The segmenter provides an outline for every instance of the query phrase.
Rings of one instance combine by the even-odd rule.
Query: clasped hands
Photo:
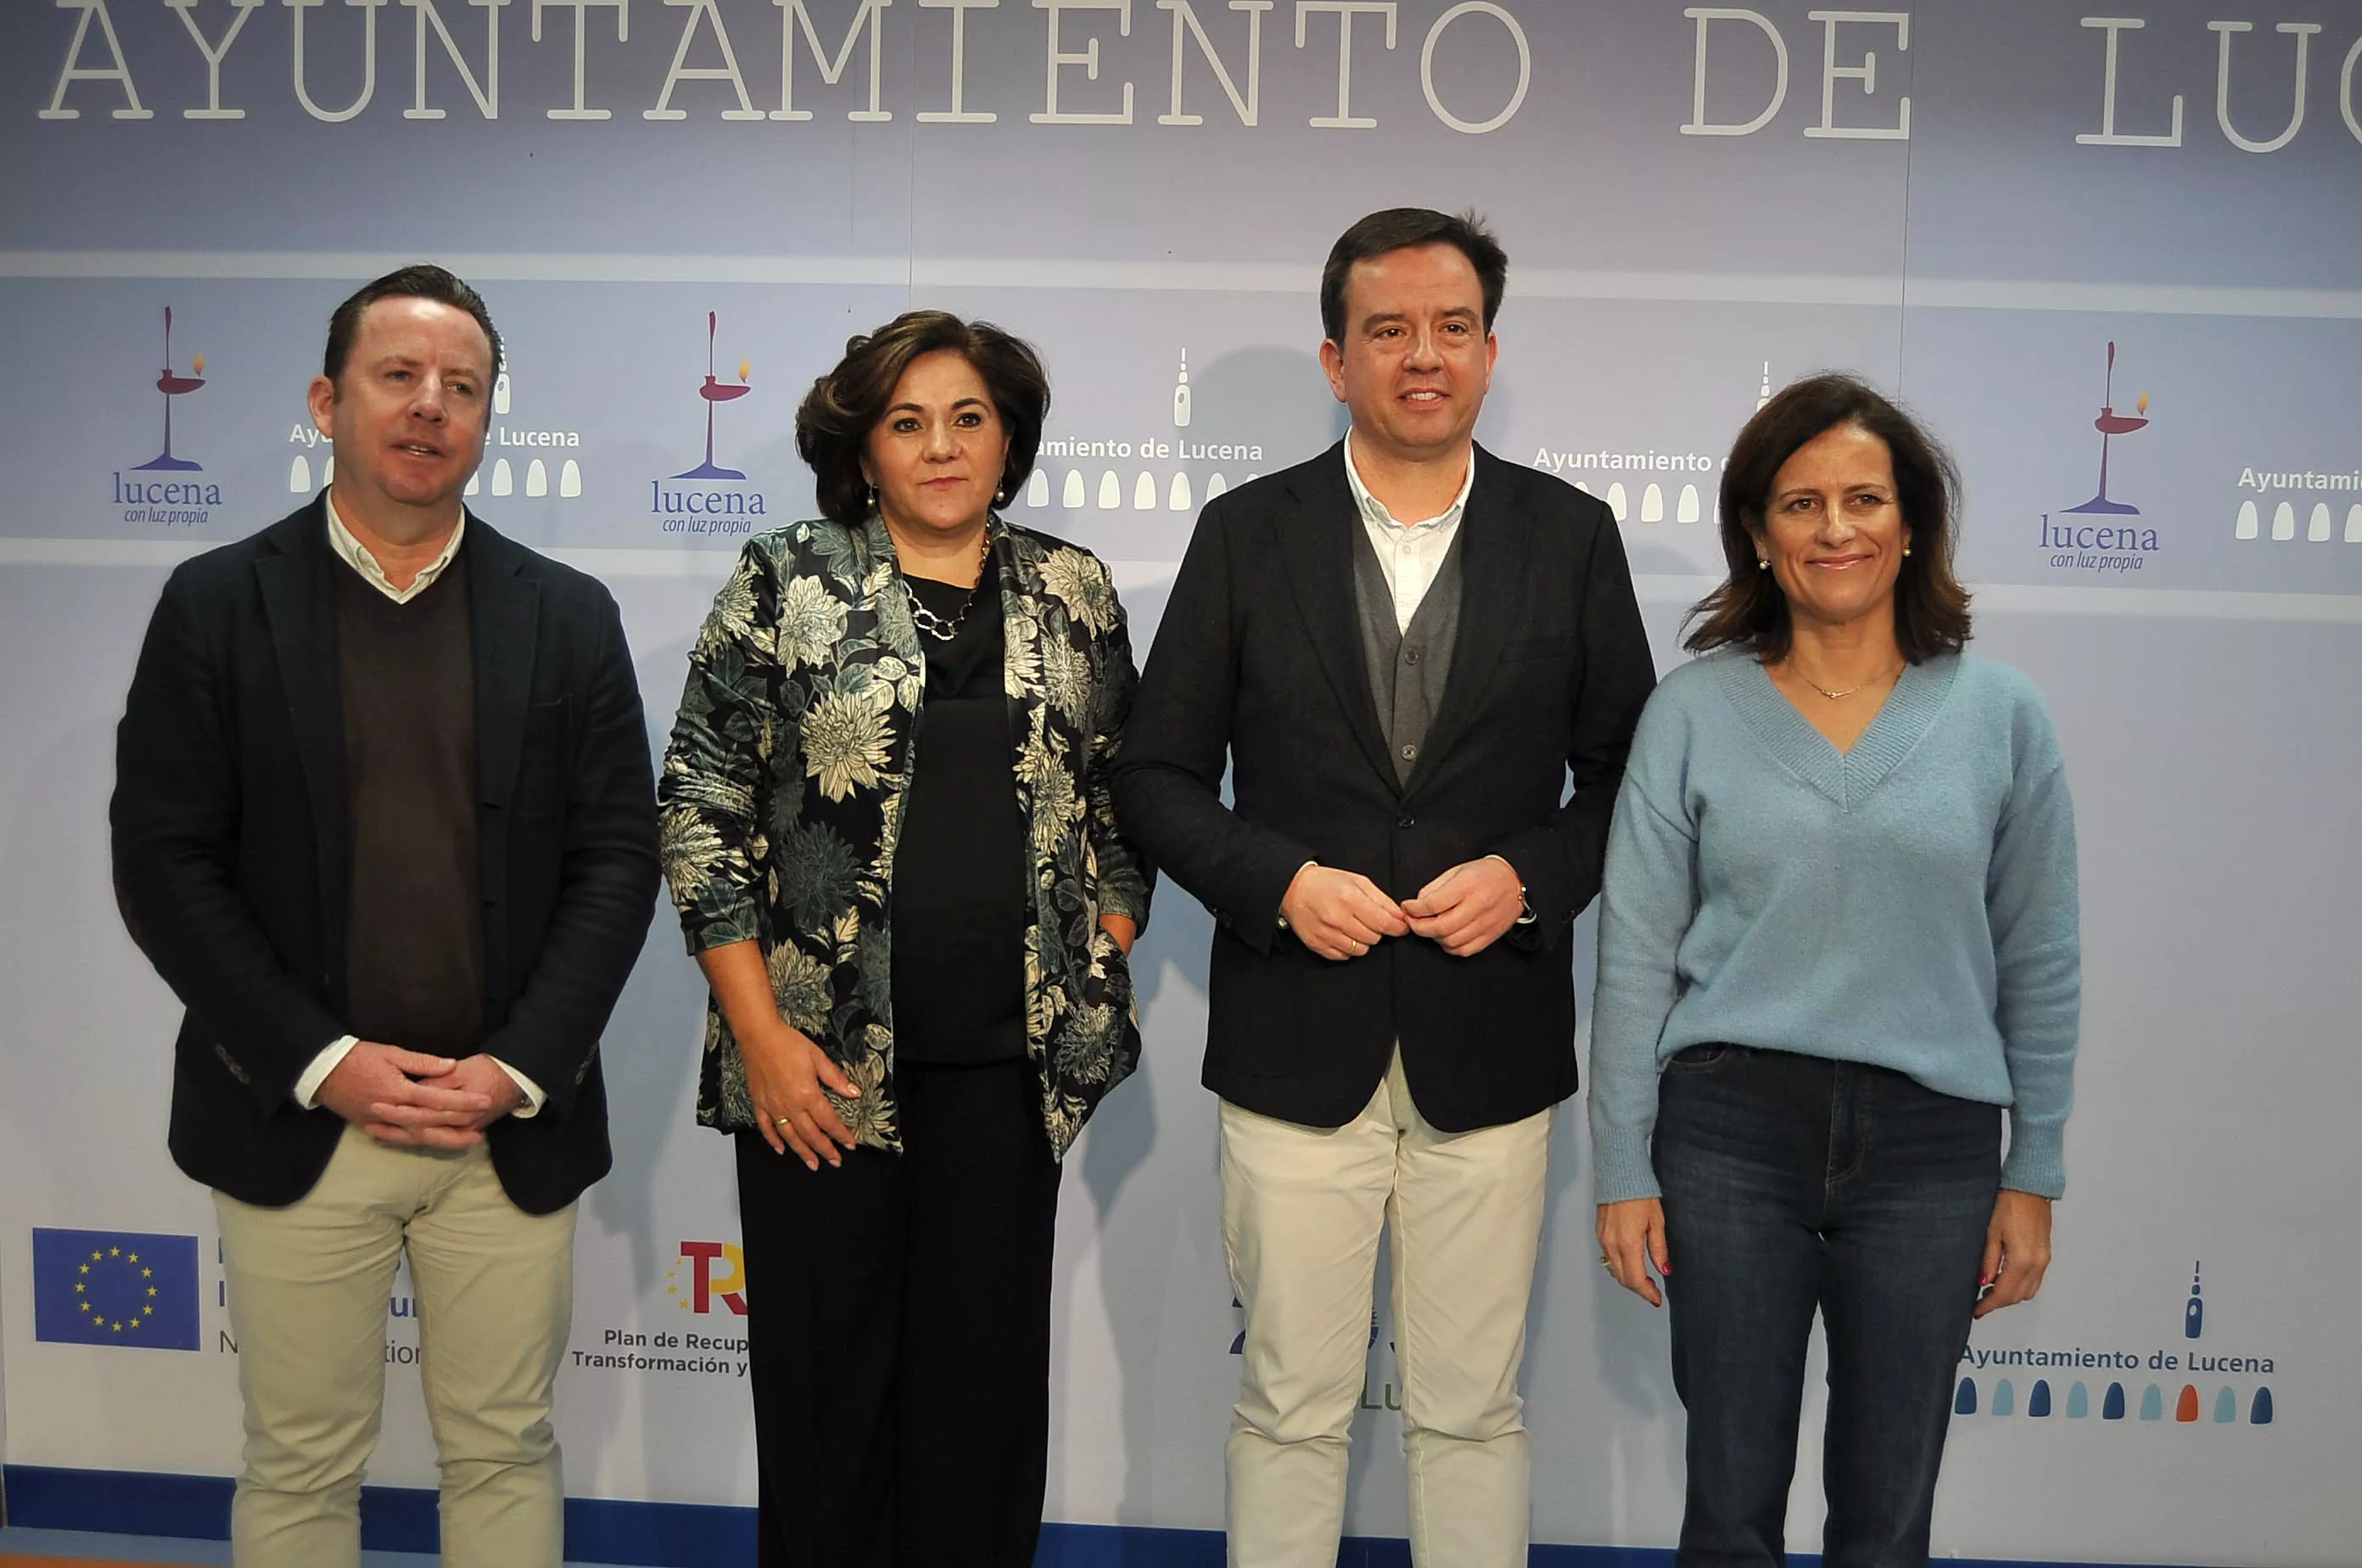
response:
[[[776,1154],[791,1154],[815,1172],[822,1161],[836,1168],[858,1141],[839,1112],[834,1100],[855,1101],[863,1090],[819,1044],[767,1005],[746,1009],[745,1024],[733,1021],[759,1134]],[[1136,922],[1127,916],[1101,913],[1098,922],[1128,955],[1138,930]]]
[[[1483,951],[1515,924],[1524,910],[1524,888],[1514,867],[1495,856],[1453,866],[1429,882],[1413,898],[1397,904],[1363,875],[1311,863],[1298,870],[1282,900],[1281,912],[1288,927],[1306,946],[1323,958],[1341,960],[1364,955],[1382,938],[1414,934],[1435,941],[1451,955],[1466,958]]]
[[[523,1090],[491,1057],[480,1055],[456,1059],[411,1051],[385,1043],[364,1041],[354,1045],[321,1084],[314,1099],[383,1144],[458,1150],[481,1142],[486,1126],[523,1104]]]

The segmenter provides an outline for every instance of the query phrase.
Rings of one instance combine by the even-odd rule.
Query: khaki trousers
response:
[[[541,1217],[520,1211],[502,1189],[484,1145],[453,1152],[387,1147],[348,1126],[320,1183],[288,1208],[259,1208],[215,1192],[245,1412],[245,1448],[231,1515],[236,1568],[359,1568],[360,1483],[380,1430],[390,1293],[403,1253],[408,1253],[420,1326],[422,1382],[439,1462],[442,1562],[449,1568],[559,1568],[564,1533],[560,1456],[548,1418],[570,1319],[575,1206]]]
[[[1224,1241],[1231,1274],[1246,1318],[1241,1391],[1226,1448],[1229,1562],[1236,1568],[1333,1568],[1341,1529],[1352,1420],[1365,1382],[1375,1254],[1382,1226],[1391,1233],[1394,1337],[1401,1377],[1411,1553],[1421,1568],[1523,1568],[1528,1557],[1529,1446],[1517,1386],[1543,1208],[1551,1112],[1458,1135],[1432,1128],[1412,1102],[1398,1055],[1362,1115],[1336,1130],[1291,1124],[1224,1102],[1220,1110]]]

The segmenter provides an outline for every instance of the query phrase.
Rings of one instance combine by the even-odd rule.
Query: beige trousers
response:
[[[1543,1208],[1551,1112],[1459,1135],[1435,1130],[1413,1105],[1398,1055],[1361,1116],[1336,1130],[1291,1124],[1224,1102],[1220,1109],[1223,1231],[1230,1272],[1247,1320],[1240,1393],[1226,1449],[1229,1562],[1236,1568],[1334,1568],[1342,1522],[1351,1425],[1366,1377],[1375,1258],[1382,1225],[1391,1233],[1394,1337],[1401,1383],[1411,1551],[1420,1568],[1522,1568],[1528,1557],[1529,1446],[1517,1386]]]
[[[449,1568],[558,1568],[562,1559],[563,1498],[559,1452],[549,1421],[553,1386],[570,1324],[575,1206],[544,1217],[525,1214],[506,1198],[482,1144],[459,1152],[390,1148],[348,1126],[318,1185],[288,1208],[259,1208],[215,1192],[245,1411],[245,1448],[232,1510],[233,1559],[238,1568],[356,1568],[359,1562],[359,1500],[364,1468],[380,1431],[390,1292],[402,1254],[408,1253],[420,1326],[422,1379],[439,1463],[442,1561]]]

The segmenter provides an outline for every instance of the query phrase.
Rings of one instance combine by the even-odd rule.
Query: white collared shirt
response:
[[[1353,434],[1349,430],[1343,447],[1347,479],[1392,596],[1398,633],[1406,631],[1442,566],[1462,519],[1473,487],[1474,467],[1472,450],[1466,475],[1451,505],[1437,517],[1413,523],[1399,523],[1365,485],[1353,460]]]
[[[355,569],[369,584],[397,604],[406,603],[430,588],[455,558],[464,536],[465,515],[464,508],[444,547],[406,588],[395,588],[372,553],[353,535],[341,518],[331,497],[324,491],[323,502],[326,515],[331,548],[337,557]]]
[[[322,492],[331,550],[366,582],[397,604],[407,603],[434,585],[457,556],[465,528],[464,509],[445,547],[405,589],[394,587],[373,555],[344,524],[328,492]],[[304,1110],[314,1109],[320,1086],[359,1042],[358,1036],[348,1034],[330,1043],[309,1063],[295,1083],[292,1098]],[[495,1056],[491,1060],[517,1085],[524,1102],[509,1114],[525,1120],[539,1112],[546,1095],[531,1078]]]

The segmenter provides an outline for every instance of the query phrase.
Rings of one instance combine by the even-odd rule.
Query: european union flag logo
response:
[[[194,1351],[199,1348],[197,1239],[190,1236],[39,1229],[32,1231],[36,1340],[69,1343],[122,1345]]]

